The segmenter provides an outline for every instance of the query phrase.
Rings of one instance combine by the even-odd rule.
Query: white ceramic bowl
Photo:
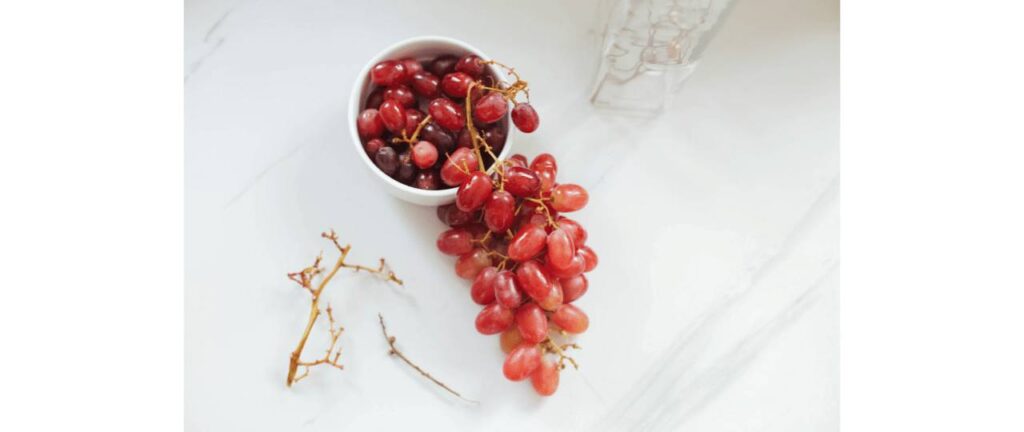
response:
[[[422,61],[444,53],[459,56],[474,54],[483,59],[490,59],[479,50],[462,41],[440,36],[427,36],[408,39],[397,43],[378,53],[363,67],[354,84],[349,103],[349,125],[353,149],[357,158],[361,159],[376,181],[390,194],[405,201],[419,205],[436,206],[450,203],[454,201],[457,188],[452,188],[437,190],[424,190],[403,184],[381,172],[364,150],[357,130],[356,119],[372,87],[369,78],[370,68],[384,60],[411,57]],[[503,159],[507,158],[511,151],[514,126],[508,124],[505,144],[498,156]],[[505,74],[491,65],[491,72],[501,80],[505,80]]]

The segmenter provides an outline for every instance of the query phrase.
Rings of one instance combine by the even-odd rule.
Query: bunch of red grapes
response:
[[[452,228],[440,234],[437,240],[437,249],[446,254],[456,256],[455,271],[458,276],[473,281],[469,292],[472,300],[483,307],[476,319],[476,330],[485,335],[500,334],[500,346],[507,354],[503,367],[505,377],[513,381],[530,379],[535,390],[545,396],[553,394],[558,386],[560,372],[567,360],[576,366],[575,361],[564,353],[567,348],[579,346],[557,342],[560,336],[583,333],[589,326],[588,316],[573,303],[585,294],[588,288],[586,273],[598,266],[597,254],[586,244],[587,232],[577,221],[562,215],[583,208],[588,202],[588,193],[578,184],[556,184],[557,165],[553,156],[544,153],[528,164],[526,158],[517,154],[500,164],[492,176],[477,170],[468,175],[459,187],[455,204],[438,207],[438,217]]]
[[[371,69],[370,78],[373,87],[357,119],[357,130],[367,154],[382,172],[400,182],[420,189],[431,190],[459,186],[458,165],[483,165],[483,169],[491,166],[505,144],[508,130],[508,96],[514,96],[516,89],[497,89],[499,80],[491,73],[488,63],[473,55],[463,56],[441,55],[423,62],[410,58],[382,61]],[[529,103],[516,103],[511,113],[512,120],[522,132],[532,132],[540,124],[537,114]],[[474,150],[477,134],[491,151],[483,154]],[[467,120],[468,104],[474,105],[473,117]],[[466,126],[470,121],[477,125],[472,128]]]
[[[500,347],[507,353],[502,372],[512,382],[530,379],[535,390],[545,396],[555,393],[565,363],[577,364],[565,351],[578,345],[560,340],[585,331],[590,323],[586,314],[572,303],[584,295],[589,287],[585,274],[598,264],[597,255],[586,244],[587,232],[578,222],[562,215],[582,209],[590,198],[580,185],[555,182],[558,169],[554,156],[544,153],[529,161],[520,153],[503,160],[497,156],[505,144],[509,120],[522,132],[531,133],[540,125],[537,113],[528,102],[517,101],[518,94],[528,94],[526,82],[510,67],[472,55],[462,57],[442,55],[422,63],[414,59],[386,60],[372,67],[370,81],[375,85],[357,119],[357,128],[367,153],[382,172],[401,182],[424,190],[458,186],[455,203],[438,207],[438,217],[451,228],[438,236],[437,247],[443,253],[458,257],[455,264],[456,275],[472,281],[470,298],[484,307],[476,318],[476,330],[485,335],[500,334]],[[491,73],[488,64],[502,68],[516,81],[505,86]]]

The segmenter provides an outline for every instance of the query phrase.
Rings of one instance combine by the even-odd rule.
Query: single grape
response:
[[[509,244],[508,255],[510,259],[520,262],[527,261],[541,253],[545,246],[547,234],[543,225],[531,224],[524,227],[517,233]]]
[[[467,55],[459,59],[455,66],[455,70],[466,74],[474,78],[480,78],[484,73],[486,66],[478,56],[474,55]]]
[[[512,120],[516,127],[521,131],[525,133],[530,133],[536,130],[539,125],[539,119],[536,112],[529,103],[518,103],[513,109],[511,114]]]
[[[522,338],[515,326],[503,332],[500,336],[500,345],[503,352],[507,354],[520,345],[522,341]]]
[[[465,229],[459,228],[452,228],[441,233],[438,237],[436,243],[439,250],[443,253],[448,255],[457,256],[469,253],[474,250],[472,233]]]
[[[405,68],[403,64],[397,61],[391,60],[386,60],[379,63],[372,68],[370,72],[371,81],[375,84],[387,87],[395,86],[404,83],[407,78]]]
[[[423,66],[416,60],[412,58],[405,58],[400,60],[405,69],[406,75],[411,76],[418,73],[422,73],[424,70]]]
[[[442,128],[436,123],[431,121],[422,128],[420,134],[420,139],[433,143],[436,147],[438,151],[439,157],[443,155],[450,154],[454,149],[454,139],[451,134]]]
[[[441,77],[453,71],[458,60],[458,58],[452,55],[440,55],[430,62],[427,67],[430,72],[436,76]]]
[[[569,234],[562,228],[556,228],[547,237],[546,241],[547,253],[547,263],[556,268],[563,269],[569,267],[573,258],[576,253],[575,247]]]
[[[364,145],[364,150],[366,151],[367,155],[373,158],[377,151],[382,147],[387,146],[385,142],[379,138],[374,138],[367,141]]]
[[[551,316],[551,320],[562,329],[569,333],[577,334],[585,332],[589,325],[589,320],[586,314],[579,308],[571,304],[562,304]]]
[[[438,152],[436,147],[431,143],[427,141],[421,140],[412,147],[412,159],[416,166],[422,169],[426,169],[431,167],[438,161]]]
[[[461,99],[465,98],[468,94],[469,86],[473,79],[471,76],[461,72],[454,72],[443,76],[440,83],[440,87],[443,93],[451,97]]]
[[[404,184],[411,184],[415,178],[418,171],[413,162],[412,161],[411,153],[408,149],[399,154],[398,160],[399,162],[398,168],[395,174],[394,178]]]
[[[508,354],[503,365],[503,373],[508,380],[515,381],[520,381],[526,379],[540,365],[542,352],[540,348],[534,344],[522,343]]]
[[[498,233],[503,233],[511,227],[515,217],[515,213],[516,201],[512,194],[506,191],[493,191],[485,204],[483,211],[484,221],[487,227],[492,231]]]
[[[437,215],[440,221],[451,227],[465,226],[476,220],[476,213],[472,212],[464,212],[458,209],[454,203],[437,207]]]
[[[531,383],[535,391],[542,396],[549,396],[555,393],[559,383],[560,369],[555,361],[550,359],[543,359],[538,367],[531,375]]]
[[[364,107],[366,109],[377,109],[384,100],[383,95],[385,89],[381,87],[377,87],[368,95]]]
[[[525,156],[521,154],[514,154],[507,160],[515,166],[524,168],[528,168],[528,162]]]
[[[380,148],[374,156],[374,161],[378,168],[388,176],[392,176],[398,170],[398,154],[393,148],[385,146]]]
[[[588,235],[587,231],[577,222],[575,220],[565,217],[559,217],[556,222],[557,222],[558,226],[567,232],[573,240],[573,244],[577,247],[582,247],[586,242]]]
[[[539,299],[534,299],[541,308],[548,311],[555,311],[563,304],[564,298],[564,293],[558,278],[550,278],[550,286],[547,295]]]
[[[555,168],[557,171],[557,163],[556,158],[552,155],[548,153],[542,153],[537,155],[530,164],[530,169],[535,169],[541,166],[548,165]]]
[[[429,113],[438,124],[449,131],[459,131],[465,124],[465,118],[463,112],[455,102],[445,98],[435,98],[429,104],[428,109]]]
[[[406,135],[411,135],[416,129],[425,116],[422,112],[414,108],[407,108],[406,111],[406,120],[403,129]]]
[[[410,82],[413,91],[419,96],[427,98],[436,98],[439,94],[440,78],[429,72],[421,72],[412,75]]]
[[[548,331],[548,320],[546,315],[542,309],[535,303],[530,302],[520,307],[515,313],[515,323],[523,341],[530,343],[539,343],[546,339]]]
[[[555,186],[556,182],[557,168],[552,165],[540,165],[535,167],[531,165],[531,167],[540,179],[541,183],[540,191],[545,192],[549,192]]]
[[[512,327],[514,319],[514,315],[512,311],[497,303],[493,303],[483,308],[477,317],[475,323],[477,331],[482,334],[487,335],[498,334]]]
[[[505,181],[504,185],[505,189],[515,196],[520,198],[533,196],[540,190],[540,178],[530,169],[518,166],[513,166],[505,170]]]
[[[495,289],[494,285],[498,274],[497,268],[489,266],[479,272],[472,284],[470,292],[472,300],[476,303],[482,305],[487,305],[495,302]]]
[[[477,158],[476,153],[469,149],[463,148],[457,148],[442,165],[440,172],[441,179],[447,186],[458,186],[468,180],[473,172],[479,171],[479,162]]]
[[[507,113],[507,105],[508,103],[502,94],[497,92],[489,92],[479,100],[479,102],[473,105],[474,119],[481,123],[488,124],[498,121]]]
[[[461,278],[471,280],[475,278],[482,269],[492,264],[491,258],[485,250],[478,248],[470,252],[462,255],[456,260],[455,269],[456,274]]]
[[[552,208],[560,212],[570,212],[582,209],[587,203],[589,198],[586,190],[581,186],[574,184],[561,184],[554,187],[551,194],[552,199],[551,204]]]
[[[578,252],[578,254],[584,262],[583,272],[588,272],[594,269],[598,264],[598,257],[594,251],[588,246],[583,246]]]
[[[522,301],[522,296],[516,281],[515,275],[509,270],[501,270],[496,276],[493,284],[494,290],[494,296],[497,302],[511,309],[518,308]]]
[[[378,110],[370,108],[363,111],[357,116],[357,130],[360,137],[366,139],[378,138],[384,133],[384,124],[381,119]]]
[[[569,278],[580,274],[584,272],[585,262],[579,251],[575,254],[569,266],[561,269],[553,266],[549,263],[545,264],[544,269],[547,273],[554,277],[561,279]]]
[[[413,186],[419,189],[428,190],[434,190],[438,189],[439,183],[438,176],[435,171],[421,171],[417,176],[413,183]]]
[[[492,149],[495,154],[499,154],[502,150],[506,141],[507,133],[502,125],[497,124],[482,130],[481,134],[483,138]]]
[[[550,294],[551,280],[542,269],[540,264],[535,259],[521,263],[517,268],[515,273],[517,281],[517,285],[525,291],[527,295],[536,300],[541,300],[546,298]]]
[[[392,100],[385,100],[381,105],[379,111],[379,116],[385,127],[392,133],[399,134],[406,127],[406,110],[402,105]]]
[[[588,281],[585,275],[581,274],[569,278],[561,279],[560,282],[564,296],[563,301],[565,303],[570,303],[578,299],[584,295],[588,288]]]
[[[473,148],[473,141],[470,133],[468,128],[462,128],[458,133],[456,143],[456,148]]]
[[[407,108],[414,106],[416,102],[416,98],[411,88],[405,85],[398,85],[384,90],[383,96],[384,100],[392,100]]]
[[[473,211],[481,208],[490,196],[493,186],[491,179],[487,174],[481,171],[474,171],[465,182],[460,185],[456,195],[456,204],[458,208],[464,211]]]

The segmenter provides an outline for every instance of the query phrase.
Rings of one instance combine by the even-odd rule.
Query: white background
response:
[[[8,274],[0,316],[5,343],[1,364],[9,377],[2,389],[4,429],[182,429],[182,211],[182,110],[180,13],[170,4],[161,9],[135,2],[68,4],[4,4],[0,13],[0,41],[12,64],[0,86],[2,112],[0,186],[9,205],[3,220],[3,262]],[[1011,55],[1021,37],[1013,21],[1021,14],[997,3],[964,5],[930,3],[927,8],[883,2],[859,2],[843,6],[843,351],[842,422],[850,430],[962,429],[1015,430],[1022,426],[1013,411],[1021,405],[1020,293],[1021,204],[1019,199],[1021,144],[1019,59]]]

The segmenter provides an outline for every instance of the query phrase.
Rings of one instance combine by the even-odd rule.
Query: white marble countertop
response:
[[[503,9],[478,2],[260,1],[188,1],[185,15],[186,259],[186,429],[198,431],[259,430],[395,430],[402,426],[441,430],[569,430],[826,431],[838,428],[838,2],[815,0],[739,1],[670,110],[654,120],[623,119],[595,111],[586,103],[609,2],[523,0]],[[539,399],[528,384],[505,381],[496,338],[477,335],[472,325],[478,308],[468,298],[468,284],[454,276],[452,260],[435,251],[434,238],[443,228],[431,208],[413,206],[381,193],[352,153],[345,121],[347,96],[357,71],[370,56],[395,41],[428,33],[465,39],[525,74],[542,121],[539,131],[516,141],[516,151],[531,155],[547,150],[559,158],[559,175],[589,188],[591,204],[578,214],[602,260],[580,305],[590,314],[591,328],[579,338],[581,370],[565,370],[556,396]],[[329,247],[317,235],[332,226],[354,247],[352,258],[367,263],[385,255],[407,286],[397,289],[364,276],[342,275],[326,292],[346,330],[342,337],[344,371],[322,369],[290,390],[284,386],[287,357],[305,322],[309,299],[284,276]],[[479,404],[468,404],[449,396],[388,355],[375,317],[381,311],[403,350],[418,363]]]

